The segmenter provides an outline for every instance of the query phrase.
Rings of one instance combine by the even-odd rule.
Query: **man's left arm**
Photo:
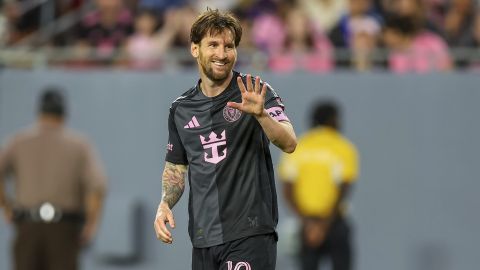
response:
[[[292,124],[288,121],[278,121],[271,117],[268,112],[264,109],[263,113],[259,116],[255,116],[257,120],[260,124],[265,133],[271,142],[278,147],[283,151],[287,153],[291,153],[295,150],[297,142],[295,133]]]
[[[83,176],[86,185],[85,204],[85,222],[81,234],[81,242],[85,245],[92,241],[97,231],[103,207],[107,186],[107,179],[100,160],[94,148],[89,142],[85,142],[84,146],[85,162]]]

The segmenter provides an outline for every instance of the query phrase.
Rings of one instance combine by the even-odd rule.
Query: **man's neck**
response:
[[[232,79],[233,75],[233,71],[231,71],[225,80],[221,81],[222,82],[214,81],[210,80],[205,74],[201,74],[201,80],[200,87],[204,95],[208,97],[213,97],[217,96],[223,92],[227,87]]]
[[[63,126],[64,122],[63,118],[49,115],[40,115],[38,119],[38,124],[43,127],[50,128],[58,128]]]

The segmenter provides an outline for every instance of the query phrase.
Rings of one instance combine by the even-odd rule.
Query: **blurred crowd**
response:
[[[480,70],[480,0],[197,0],[93,0],[2,0],[0,4],[0,48],[14,48],[27,45],[34,48],[68,48],[69,57],[58,60],[53,64],[81,68],[96,66],[110,66],[144,70],[189,68],[195,63],[188,53],[190,27],[197,15],[208,7],[231,11],[241,20],[244,32],[239,49],[239,65],[248,64],[261,69],[282,72],[303,71],[321,73],[343,68],[361,71],[385,69],[398,73],[412,72],[419,73],[446,71],[453,69]],[[30,38],[48,26],[47,18],[52,18],[55,31],[47,32],[47,39],[41,41]],[[50,3],[50,10],[44,7]]]

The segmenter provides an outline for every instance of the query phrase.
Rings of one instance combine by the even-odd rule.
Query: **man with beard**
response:
[[[280,98],[268,84],[255,77],[232,71],[237,58],[237,47],[241,39],[242,31],[239,21],[230,14],[208,9],[194,21],[191,31],[191,54],[197,61],[200,77],[198,83],[173,102],[170,109],[169,122],[169,139],[162,182],[162,198],[159,204],[154,223],[157,238],[166,243],[173,243],[172,235],[166,224],[174,229],[175,223],[172,208],[179,200],[184,190],[187,168],[190,188],[189,201],[189,233],[193,245],[192,270],[235,269],[257,269],[268,270],[275,269],[278,213],[273,170],[269,146],[269,141],[285,152],[292,153],[296,146],[296,137],[292,126],[286,115]]]

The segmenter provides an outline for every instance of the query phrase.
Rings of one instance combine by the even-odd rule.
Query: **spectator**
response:
[[[426,29],[435,33],[440,34],[442,29],[435,26],[431,21],[427,19],[427,2],[424,0],[394,0],[391,6],[390,12],[398,16],[404,17],[408,17],[415,25],[415,29]]]
[[[475,18],[476,4],[473,0],[452,0],[445,19],[445,25],[444,27],[447,41],[450,46],[455,47],[463,47],[468,46],[470,40],[472,36],[473,26]]]
[[[13,31],[14,35],[12,37],[12,44],[19,41],[38,30],[41,23],[41,11],[42,5],[37,5],[27,1],[16,0],[12,0],[7,3],[8,8],[11,13],[12,22],[14,22],[14,26],[15,30]]]
[[[299,4],[313,24],[316,29],[324,33],[330,32],[333,28],[339,21],[346,12],[348,7],[348,0],[299,0],[298,2]]]
[[[14,43],[20,39],[23,35],[18,28],[19,22],[21,19],[21,11],[18,4],[14,1],[0,1],[0,47],[4,46],[8,46]]]
[[[277,12],[270,11],[259,15],[254,19],[252,29],[252,34],[253,40],[256,45],[261,51],[266,52],[278,51],[282,48],[286,33],[284,27],[282,20]]]
[[[166,21],[161,30],[157,32],[158,25],[154,10],[142,10],[137,15],[135,19],[135,31],[133,35],[128,38],[126,50],[131,68],[144,70],[161,68],[163,55],[168,49],[170,47],[177,28],[176,23],[178,20],[174,18],[174,13],[170,11],[166,11]]]
[[[59,90],[50,87],[42,94],[39,104],[38,124],[15,135],[0,153],[0,206],[3,210],[7,223],[12,223],[17,233],[11,250],[14,257],[13,269],[18,270],[45,269],[78,269],[77,261],[81,246],[90,242],[93,238],[98,226],[106,188],[105,177],[101,166],[90,143],[82,136],[71,130],[64,128],[66,112],[66,107],[63,96]],[[13,201],[8,200],[4,192],[3,183],[6,178],[12,176],[15,184],[15,196]]]
[[[239,52],[237,60],[237,68],[241,66],[246,66],[255,67],[256,69],[263,70],[265,69],[267,65],[265,59],[264,55],[258,50],[254,43],[252,36],[252,26],[253,22],[249,18],[243,17],[238,16],[242,29],[242,36],[241,45],[238,49]]]
[[[472,39],[470,45],[472,47],[478,50],[480,50],[480,10],[478,10],[477,13],[474,24],[473,29]],[[471,64],[471,69],[475,71],[480,72],[480,57],[477,53],[477,58],[473,60]]]
[[[378,20],[378,16],[374,13],[372,4],[372,0],[349,0],[348,4],[348,8],[347,12],[329,34],[330,38],[336,48],[350,48],[352,39],[350,26],[354,25],[349,21],[355,18],[371,17]]]
[[[437,30],[439,34],[444,35],[444,25],[447,8],[447,3],[451,0],[425,0],[423,3],[425,7],[425,16],[427,20],[427,28],[430,26],[434,27],[428,29]]]
[[[197,17],[198,13],[196,9],[193,5],[189,4],[173,10],[171,11],[176,15],[173,15],[175,22],[172,23],[176,25],[176,29],[173,40],[173,45],[172,47],[178,51],[186,47],[190,47],[190,28],[193,23]],[[191,58],[184,54],[177,54],[179,58],[179,63],[181,67],[185,67],[189,68],[195,66],[196,64]]]
[[[85,51],[84,57],[88,57],[88,53],[93,52],[93,56],[102,60],[109,64],[111,64],[115,57],[118,49],[124,47],[128,37],[132,32],[132,27],[133,19],[129,10],[124,7],[123,0],[96,0],[97,9],[90,13],[83,19],[78,30],[78,35],[77,48],[81,51]]]
[[[373,55],[378,46],[377,47],[380,28],[380,26],[376,20],[371,17],[362,17],[358,18],[354,18],[350,20],[351,26],[350,26],[352,38],[351,48],[352,56],[352,66],[355,70],[360,71],[365,71],[370,70],[374,66],[373,59]]]
[[[478,9],[476,13],[476,15],[473,26],[473,31],[471,43],[471,46],[478,49],[479,47],[480,49],[480,9]]]
[[[384,30],[384,41],[390,51],[388,62],[390,70],[397,73],[413,72],[420,73],[439,71],[446,71],[451,69],[451,61],[447,46],[440,36],[425,30],[419,30],[414,22],[407,17],[393,16],[387,18]]]
[[[7,18],[5,10],[3,1],[1,2],[0,3],[0,48],[6,45],[7,41],[9,37],[9,22]]]
[[[338,49],[336,57],[337,61],[336,65],[343,67],[350,67],[352,64],[351,58],[355,58],[353,57],[347,56],[345,49],[348,49],[348,52],[358,52],[362,50],[353,48],[353,46],[361,45],[357,42],[354,42],[354,36],[352,31],[352,27],[355,27],[355,24],[365,21],[379,20],[378,16],[374,11],[372,3],[372,0],[349,0],[347,14],[345,14],[336,26],[332,30],[329,34],[329,36],[334,46]],[[356,63],[356,60],[352,62]]]
[[[314,29],[304,11],[298,7],[291,7],[286,14],[284,25],[286,31],[283,46],[270,52],[271,56],[269,62],[269,66],[271,70],[279,72],[290,72],[296,70],[302,70],[312,72],[325,72],[330,71],[334,68],[333,57],[333,49],[329,39]]]

